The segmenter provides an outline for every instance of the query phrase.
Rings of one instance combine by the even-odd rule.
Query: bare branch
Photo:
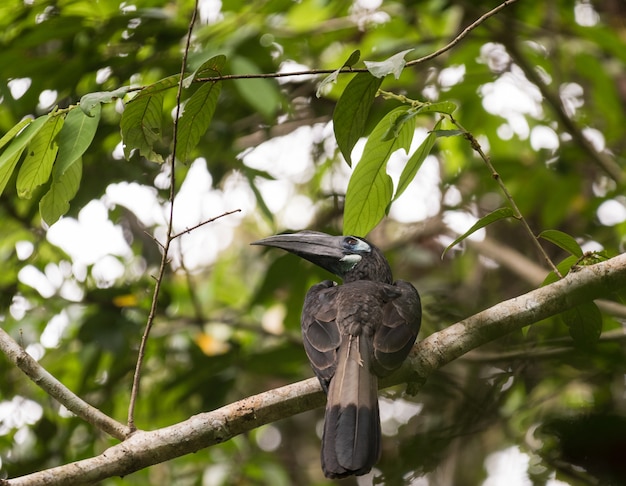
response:
[[[137,431],[122,443],[108,449],[98,456],[25,476],[4,481],[9,486],[27,485],[31,486],[92,483],[113,476],[124,476],[140,469],[178,457],[227,440],[237,435],[278,419],[282,419],[322,405],[324,398],[317,380],[309,379],[247,398],[207,413],[198,414],[183,422],[150,432]],[[498,304],[430,336],[416,344],[401,371],[385,382],[386,386],[407,380],[424,382],[432,372],[469,351],[522,327],[529,325],[584,302],[604,296],[607,288],[620,288],[626,286],[626,253],[607,261],[583,268],[550,285]]]
[[[509,203],[514,213],[514,217],[519,220],[530,237],[533,244],[538,251],[543,257],[546,262],[559,278],[563,278],[560,272],[539,241],[526,219],[521,212],[511,193],[509,191],[504,182],[492,163],[490,157],[484,153],[481,146],[472,133],[468,131],[449,113],[448,117],[455,126],[462,131],[466,139],[469,141],[472,148],[481,158],[491,172],[492,178],[496,181],[505,197]]]
[[[484,14],[468,26],[451,41],[443,47],[430,54],[406,63],[406,67],[414,66],[426,62],[435,58],[446,52],[455,46],[469,34],[473,30],[479,26],[491,17],[518,0],[506,0],[501,4]],[[291,72],[259,73],[255,74],[229,75],[223,75],[196,79],[199,82],[210,82],[241,79],[256,79],[279,78],[305,76],[309,77],[313,75],[331,74],[337,71],[337,69],[313,69]],[[345,67],[340,69],[340,74],[347,74],[363,72],[368,72],[368,68],[357,68]]]
[[[445,46],[430,54],[406,63],[407,67],[425,62],[435,58],[446,52],[455,46],[470,33],[470,32],[483,23],[489,18],[496,14],[508,6],[516,2],[518,0],[506,0],[501,4],[484,14],[467,27],[450,42]]]
[[[162,256],[152,298],[151,306],[143,336],[140,345],[133,380],[128,411],[128,425],[131,430],[136,430],[134,415],[141,377],[141,371],[148,339],[155,318],[161,286],[168,263],[168,255],[172,240],[174,207],[176,186],[175,171],[177,142],[178,138],[178,123],[180,115],[182,90],[193,28],[196,20],[199,0],[195,0],[194,8],[188,28],[185,47],[182,60],[176,103],[176,113],[173,124],[173,148],[170,162],[171,166],[170,171],[169,212],[166,243],[162,247]]]
[[[131,430],[100,411],[83,400],[66,387],[47,371],[0,327],[0,349],[7,357],[13,363],[31,379],[35,384],[77,416],[119,440],[123,440],[130,434]]]
[[[183,231],[175,234],[170,237],[171,241],[185,234],[189,234],[192,231],[200,227],[224,217],[241,211],[241,209],[234,209],[236,210],[229,211],[205,221],[186,229]]]

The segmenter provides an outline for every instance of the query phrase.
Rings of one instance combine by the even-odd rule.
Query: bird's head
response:
[[[280,248],[299,256],[342,278],[344,282],[359,280],[372,280],[392,284],[392,274],[388,263],[381,251],[375,246],[363,238],[352,236],[334,236],[319,232],[309,231],[302,231],[297,233],[276,235],[251,243],[255,245],[261,245]]]

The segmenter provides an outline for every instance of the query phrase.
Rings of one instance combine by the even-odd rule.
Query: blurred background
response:
[[[156,429],[253,394],[312,376],[299,336],[299,314],[307,288],[330,275],[295,257],[248,246],[250,242],[280,231],[309,229],[341,234],[344,193],[352,170],[337,151],[331,119],[335,104],[352,75],[346,74],[317,98],[320,76],[306,75],[269,79],[224,81],[213,121],[188,164],[176,165],[175,233],[230,210],[241,210],[175,240],[147,353],[136,421],[140,429]],[[574,236],[584,250],[611,256],[623,251],[626,215],[624,176],[626,81],[626,5],[621,1],[525,1],[515,3],[485,22],[447,53],[383,81],[382,89],[424,101],[449,100],[457,104],[456,119],[479,140],[535,233],[554,228]],[[416,397],[404,396],[404,386],[382,391],[383,455],[373,474],[344,484],[481,485],[623,484],[626,473],[626,395],[623,305],[603,306],[603,333],[598,343],[575,347],[564,322],[558,316],[473,351],[434,373]],[[119,127],[123,101],[105,104],[96,137],[84,157],[82,183],[67,215],[49,228],[40,220],[38,198],[19,199],[12,179],[0,197],[0,324],[42,365],[78,395],[120,421],[125,420],[138,346],[148,313],[161,250],[154,240],[165,241],[171,166],[147,161],[135,153],[125,160]],[[368,238],[384,250],[397,278],[411,281],[420,290],[425,313],[420,339],[479,311],[539,286],[549,272],[518,221],[497,222],[441,257],[444,248],[482,216],[506,204],[491,174],[462,137],[440,138],[411,185]],[[179,71],[193,1],[5,0],[0,7],[0,136],[22,119],[74,104],[86,93],[147,85]],[[190,71],[217,54],[227,55],[227,73],[250,74],[339,68],[356,48],[363,59],[380,61],[409,48],[408,61],[438,50],[498,1],[447,1],[201,0],[189,57]],[[278,421],[217,446],[102,484],[253,485],[325,484],[319,465],[319,439],[323,409]],[[0,355],[0,478],[11,477],[93,456],[116,442],[68,413]],[[165,96],[161,153],[171,151],[175,89]],[[378,98],[370,115],[370,130],[395,104]],[[425,138],[436,119],[419,117],[413,148]],[[408,157],[401,151],[390,160],[389,173],[396,181]],[[543,242],[556,263],[568,254]],[[607,289],[606,299],[619,301],[618,289]],[[358,162],[365,140],[356,145],[352,159]]]

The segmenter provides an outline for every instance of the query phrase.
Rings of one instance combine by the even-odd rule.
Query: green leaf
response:
[[[250,187],[254,194],[262,214],[263,214],[272,227],[275,227],[275,222],[273,214],[267,205],[255,181],[256,177],[261,177],[274,180],[270,175],[256,170],[245,167],[243,173],[247,179]]]
[[[564,276],[568,274],[572,266],[579,262],[580,258],[575,256],[569,256],[563,260],[558,264],[556,266],[562,276]],[[541,286],[545,286],[560,280],[556,273],[552,271],[546,277],[543,282]]]
[[[351,68],[353,66],[359,61],[360,57],[360,50],[358,49],[354,51],[353,51],[345,62],[342,67],[347,67]]]
[[[177,86],[181,75],[172,75],[144,88],[131,100],[126,104],[120,123],[124,148],[125,157],[129,159],[132,149],[138,149],[141,156],[158,163],[163,162],[163,157],[154,151],[154,144],[162,138],[162,114],[165,91]]]
[[[418,148],[409,159],[406,164],[399,179],[398,186],[393,199],[394,201],[398,199],[406,189],[410,183],[414,178],[425,159],[430,153],[433,147],[437,137],[435,132],[441,124],[443,120],[439,120],[432,131],[428,135]]]
[[[351,165],[351,152],[359,138],[363,135],[371,107],[382,80],[374,77],[366,72],[358,74],[350,81],[336,104],[333,115],[333,127],[338,146],[348,164]]]
[[[459,130],[454,129],[452,130],[438,130],[435,132],[437,137],[448,137],[452,136],[465,135],[465,131]]]
[[[220,54],[211,58],[205,62],[197,69],[196,74],[196,78],[219,76],[223,73],[222,72],[227,59],[225,55]]]
[[[397,117],[389,127],[386,133],[383,135],[382,140],[385,141],[397,138],[404,124],[409,121],[417,115],[417,111],[413,108],[409,108],[406,112]]]
[[[100,120],[101,108],[101,104],[97,104],[92,107],[91,115],[86,114],[82,109],[71,109],[65,118],[65,122],[57,137],[57,141],[59,148],[55,164],[55,172],[58,165],[61,174],[66,170],[78,159],[85,153],[93,140]]]
[[[562,313],[560,316],[564,323],[568,326],[570,334],[577,346],[584,347],[591,347],[598,341],[602,330],[602,316],[600,310],[594,302],[585,302]]]
[[[539,237],[551,242],[566,251],[577,257],[583,257],[583,252],[580,246],[573,237],[563,232],[556,230],[545,230],[538,235]]]
[[[412,51],[414,49],[407,49],[396,54],[381,62],[364,61],[364,63],[371,74],[379,79],[389,74],[394,74],[395,79],[398,79],[406,64],[406,62],[404,58],[406,54]]]
[[[455,111],[457,107],[455,103],[448,101],[440,101],[442,102],[429,103],[425,103],[418,108],[418,112],[421,114],[428,113],[439,113],[451,115]]]
[[[186,163],[192,151],[197,145],[209,126],[217,105],[219,94],[221,90],[221,83],[210,82],[206,82],[195,92],[185,104],[183,113],[179,120],[178,129],[178,143],[176,157]]]
[[[121,87],[112,91],[105,91],[89,93],[81,97],[79,105],[81,110],[88,116],[92,116],[92,110],[97,106],[103,103],[110,103],[116,99],[124,97],[130,89],[130,85],[126,87]]]
[[[334,71],[321,81],[316,91],[316,97],[319,98],[327,88],[329,86],[335,83],[337,79],[340,72],[346,67],[350,68],[357,63],[360,58],[360,50],[355,50],[344,63],[341,68]]]
[[[34,120],[26,118],[22,120],[14,126],[6,133],[4,135],[0,140],[0,149],[6,145],[9,141],[27,125],[31,123]]]
[[[227,57],[224,55],[217,55],[204,62],[194,73],[186,77],[183,83],[183,87],[188,88],[196,80],[201,78],[221,76]]]
[[[29,199],[32,195],[33,190],[37,187],[48,181],[59,148],[56,138],[64,123],[64,116],[50,116],[41,129],[28,145],[26,157],[19,171],[16,185],[19,198]]]
[[[446,248],[442,254],[442,259],[448,251],[457,244],[465,239],[476,231],[494,222],[505,218],[514,217],[514,213],[511,208],[505,207],[496,210],[479,219],[469,230],[455,240]]]
[[[154,144],[162,137],[162,127],[161,123],[164,94],[163,92],[158,92],[151,95],[143,96],[138,96],[126,104],[120,123],[125,155],[128,160],[133,149],[138,149],[140,154],[149,160],[156,162],[163,162],[162,156],[153,150]]]
[[[176,75],[171,75],[143,88],[129,103],[138,99],[139,98],[147,96],[151,96],[157,93],[161,93],[166,91],[172,88],[177,86],[180,78],[180,74],[174,74]]]
[[[69,203],[77,193],[82,175],[82,160],[80,157],[64,170],[59,165],[55,165],[53,173],[53,182],[48,191],[42,198],[39,204],[40,214],[43,220],[50,226],[56,222],[62,215],[66,214],[70,207]]]
[[[260,113],[267,118],[273,117],[280,105],[280,95],[275,81],[268,79],[253,79],[236,79],[234,82],[237,89],[248,104]],[[246,58],[240,56],[232,57],[230,62],[233,73],[240,75],[258,73],[259,69],[253,62]]]
[[[40,131],[51,116],[45,115],[34,120],[17,135],[0,157],[0,195],[3,192],[26,146]]]
[[[344,211],[344,234],[364,236],[376,226],[384,216],[391,201],[393,186],[391,179],[386,171],[386,164],[391,154],[401,148],[408,152],[415,129],[415,118],[410,120],[403,124],[397,137],[390,140],[383,140],[383,138],[398,117],[406,113],[408,107],[402,106],[393,110],[384,117],[372,131],[366,143],[363,154],[350,179],[347,190]]]

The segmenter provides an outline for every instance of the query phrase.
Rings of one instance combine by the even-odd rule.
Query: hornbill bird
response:
[[[402,364],[416,339],[421,324],[421,305],[418,293],[410,283],[399,280],[394,282],[389,264],[381,251],[363,238],[352,236],[332,236],[321,232],[303,231],[298,233],[276,235],[257,241],[251,244],[276,247],[295,254],[331,272],[344,280],[342,285],[326,280],[311,287],[306,296],[302,310],[301,323],[304,347],[313,369],[327,396],[321,454],[322,469],[327,478],[337,478],[368,473],[379,458],[381,449],[381,434],[377,390],[378,377],[386,376]]]

